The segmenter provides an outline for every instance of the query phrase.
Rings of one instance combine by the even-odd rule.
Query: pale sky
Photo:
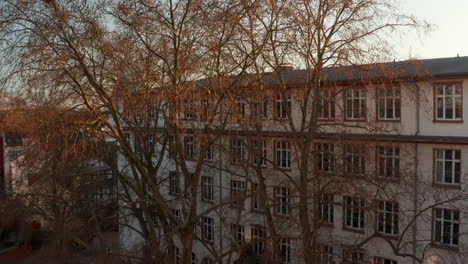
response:
[[[421,19],[423,19],[434,25],[434,30],[426,34],[422,33],[419,37],[416,33],[411,32],[401,37],[396,36],[394,41],[395,59],[402,60],[412,57],[420,59],[431,58],[454,57],[458,54],[461,56],[468,56],[468,0],[400,0],[401,11],[408,14],[412,14]]]

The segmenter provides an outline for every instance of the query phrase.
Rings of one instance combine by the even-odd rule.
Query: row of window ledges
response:
[[[434,121],[462,121],[463,113],[463,95],[461,82],[454,82],[450,83],[438,83],[434,84]],[[401,88],[398,86],[385,86],[377,88],[376,97],[376,102],[377,120],[384,121],[399,121],[401,118]],[[368,89],[363,87],[345,89],[345,96],[343,100],[344,108],[344,121],[364,121],[368,118],[367,101],[367,95]],[[269,100],[249,102],[243,98],[237,100],[234,116],[241,120],[249,117],[255,119],[269,119]],[[317,115],[319,120],[330,121],[335,120],[337,111],[337,107],[336,92],[331,89],[320,91],[319,108]],[[292,110],[291,106],[292,102],[290,93],[280,92],[275,95],[273,113],[273,119],[282,120],[287,120]],[[197,108],[193,102],[188,102],[186,108],[181,114],[181,118],[185,120],[197,120],[199,115],[195,111]],[[200,118],[204,120],[207,118]]]
[[[252,248],[255,255],[259,260],[267,247],[267,241],[266,228],[259,225],[250,225],[250,238],[253,243]],[[342,250],[341,259],[346,263],[368,263],[369,259],[366,250],[360,249],[354,249],[351,247],[343,247]],[[317,256],[318,263],[329,264],[334,264],[338,259],[338,248],[335,246],[320,244],[317,248]],[[241,249],[246,243],[245,226],[240,224],[231,224],[230,231],[230,237],[233,247]],[[293,263],[293,254],[294,250],[293,246],[292,239],[288,238],[279,238],[279,244],[284,264],[288,264]],[[214,224],[214,219],[207,217],[202,217],[201,230],[203,239],[207,242],[213,242],[215,233]],[[397,260],[378,256],[373,257],[374,264],[398,264]],[[175,263],[181,263],[181,250],[175,246],[174,251]],[[209,257],[204,257],[202,260],[202,264],[214,263]],[[192,263],[199,263],[198,256],[194,253],[192,253]]]
[[[433,239],[433,243],[454,247],[458,246],[458,235],[460,214],[458,210],[434,208]],[[377,205],[375,208],[376,232],[383,235],[392,236],[399,236],[399,203],[392,201],[377,201]],[[343,229],[349,231],[364,232],[366,220],[365,212],[370,207],[366,203],[365,199],[347,196],[343,196]],[[290,216],[292,213],[292,197],[290,188],[282,186],[275,186],[273,191],[272,206],[276,216]],[[335,207],[336,203],[334,194],[322,194],[319,201],[319,210],[318,215],[321,222],[328,226],[332,226],[335,221]],[[235,207],[244,208],[246,198],[248,197],[247,192],[246,182],[241,180],[231,180],[230,185],[230,200]],[[215,202],[215,188],[213,176],[202,176],[201,191],[201,197],[203,201],[210,202]],[[251,186],[251,210],[255,212],[264,212],[266,205],[262,205],[260,195],[258,184],[253,183]],[[174,178],[169,178],[170,184],[169,193],[176,194],[180,191],[174,187]],[[213,218],[209,222],[214,223]],[[451,228],[446,228],[448,224]]]
[[[246,165],[246,163],[254,165],[258,165],[265,168],[272,162],[274,168],[283,169],[292,169],[292,149],[290,141],[282,140],[274,140],[274,150],[273,162],[269,159],[268,150],[268,140],[251,140],[249,142],[242,138],[235,137],[230,140],[230,160],[232,164]],[[338,150],[339,144],[331,143],[315,143],[315,150],[318,158],[316,164],[318,172],[329,173],[337,173],[340,158],[344,161],[341,167],[343,175],[365,175],[367,170],[369,146],[362,144],[342,144],[341,154]],[[434,184],[443,186],[460,187],[461,165],[461,149],[434,149]],[[375,146],[376,162],[376,174],[379,178],[386,179],[396,180],[401,176],[400,159],[401,151],[399,146],[395,144],[391,145]],[[184,139],[184,152],[186,159],[195,159],[195,141],[193,136],[186,136]],[[213,161],[215,156],[213,145],[210,145],[206,153],[206,160]]]

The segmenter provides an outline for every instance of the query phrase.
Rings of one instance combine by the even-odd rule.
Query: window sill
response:
[[[465,122],[461,119],[462,120],[453,119],[455,120],[445,119],[447,120],[443,119],[435,119],[434,118],[433,123],[451,123],[460,124]]]
[[[353,119],[346,118],[342,121],[347,122],[367,122],[367,118],[363,118]]]
[[[345,231],[347,231],[361,234],[365,234],[365,233],[364,229],[358,229],[344,226],[343,229]]]
[[[435,248],[449,250],[449,251],[453,251],[457,252],[459,251],[459,247],[458,246],[450,245],[441,244],[437,242],[433,241],[432,240],[431,246]]]
[[[400,235],[388,234],[383,233],[379,232],[376,232],[377,235],[382,238],[390,240],[398,240],[399,236]]]
[[[380,119],[378,117],[376,121],[378,122],[382,122],[395,123],[401,123],[401,119]]]
[[[433,182],[432,185],[435,188],[452,189],[455,190],[459,190],[461,189],[461,185],[459,184],[448,184]]]

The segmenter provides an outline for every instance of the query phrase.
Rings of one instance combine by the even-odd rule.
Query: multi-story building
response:
[[[251,241],[253,253],[260,256],[271,246],[268,222],[265,213],[266,207],[272,212],[284,263],[307,263],[301,250],[303,236],[299,216],[299,185],[309,181],[311,229],[315,232],[318,263],[373,263],[377,264],[436,263],[468,263],[468,249],[468,126],[464,121],[468,111],[464,98],[468,92],[468,57],[449,58],[399,62],[328,69],[315,98],[316,105],[305,105],[303,90],[309,75],[307,71],[286,69],[261,77],[268,87],[262,91],[251,89],[235,98],[233,110],[236,114],[228,128],[218,132],[215,140],[204,152],[206,162],[200,170],[199,195],[200,212],[216,204],[227,204],[200,217],[199,239],[194,242],[193,263],[208,263],[214,252],[224,253],[223,263],[238,259],[238,251],[231,255],[226,253],[231,246]],[[184,184],[180,179],[179,166],[169,150],[164,159],[165,165],[160,174],[160,183],[177,216],[181,216],[183,205],[178,199]],[[190,170],[195,170],[201,145],[196,127],[192,124],[180,138],[185,162]],[[129,249],[139,241],[137,234],[124,228],[121,234],[122,248]],[[180,115],[182,120],[188,124],[199,119],[192,106],[184,108]],[[306,170],[301,165],[301,143],[310,144],[310,161]],[[305,118],[318,126],[312,130],[300,125]],[[261,185],[266,188],[266,200],[261,197]],[[174,251],[177,259],[182,249],[180,244]],[[314,114],[302,114],[306,108]],[[129,127],[129,139],[133,135]]]

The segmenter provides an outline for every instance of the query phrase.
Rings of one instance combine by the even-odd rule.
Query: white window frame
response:
[[[335,257],[334,250],[333,246],[321,244],[319,244],[318,247],[318,263],[323,264],[335,264]]]
[[[257,102],[253,102],[251,105],[251,115],[252,119],[267,119],[268,117],[268,103],[265,99],[265,101]]]
[[[169,178],[168,176],[169,184],[169,194],[176,195],[180,193],[180,175],[178,172],[174,171],[169,171]]]
[[[360,198],[344,196],[344,215],[345,213],[344,222],[344,226],[349,229],[356,230],[364,230],[365,226],[365,200]],[[357,217],[357,219],[354,218]]]
[[[397,202],[387,201],[378,201],[377,210],[377,232],[381,234],[395,236],[399,234],[399,205]]]
[[[211,145],[208,141],[208,147],[206,148],[205,159],[207,161],[214,161],[214,147],[212,142]]]
[[[186,100],[182,102],[184,103],[183,107],[183,119],[188,120],[194,120],[197,118],[196,115],[196,111],[195,104],[193,100]]]
[[[445,246],[454,247],[458,247],[459,243],[460,231],[460,211],[451,209],[438,208],[434,208],[433,225],[433,239],[434,243]],[[449,230],[445,230],[448,225]],[[448,239],[446,234],[444,237],[444,233],[448,234]],[[439,226],[439,231],[438,233],[437,226]]]
[[[214,235],[215,228],[214,223],[214,219],[210,217],[206,216],[202,216],[202,238],[204,241],[208,241],[210,242],[214,241]]]
[[[291,93],[289,92],[280,92],[276,94],[276,119],[283,120],[288,119],[291,112]]]
[[[243,207],[243,204],[245,196],[246,187],[246,183],[245,181],[237,180],[231,180],[230,185],[230,189],[231,201],[233,206],[242,207]]]
[[[214,177],[212,176],[202,176],[202,200],[211,202],[214,201]]]
[[[251,147],[252,153],[252,164],[254,165],[258,165],[262,167],[266,167],[267,165],[267,141],[265,140],[251,140],[251,144],[252,148]],[[261,141],[261,145],[260,156],[261,154],[259,165],[258,162],[259,159],[258,154],[259,154],[258,151],[259,141]]]
[[[184,137],[184,150],[185,158],[188,159],[194,159],[195,157],[195,140],[194,136],[189,135]]]
[[[435,104],[434,102],[435,110],[435,119],[442,121],[461,121],[463,117],[463,98],[462,100],[463,93],[463,89],[462,84],[458,83],[454,83],[448,84],[436,84],[434,89],[435,95]],[[449,108],[451,108],[451,117],[448,112]],[[461,111],[456,111],[458,107]],[[438,109],[440,105],[442,109]],[[459,112],[459,116],[457,116],[457,112]]]
[[[285,216],[290,215],[291,211],[291,192],[289,188],[281,186],[278,186],[274,188],[275,194],[275,205],[276,210],[275,211],[277,215],[280,215]]]
[[[437,184],[452,185],[460,185],[461,177],[461,150],[457,149],[435,149],[435,175],[434,179]],[[451,159],[447,158],[448,153],[451,153]],[[450,178],[450,181],[447,181],[447,174]],[[448,163],[451,163],[451,165],[447,166]]]
[[[361,87],[359,88],[350,88],[346,90],[346,107],[345,112],[346,120],[366,120],[366,88]]]
[[[231,224],[231,234],[233,239],[234,240],[232,241],[238,245],[242,245],[245,241],[245,229],[243,225],[237,224]]]
[[[336,167],[335,156],[335,144],[329,143],[318,143],[316,148],[318,152],[318,170],[321,172],[331,173],[335,172]]]
[[[238,98],[236,102],[236,113],[238,114],[237,119],[244,119],[247,115],[247,103],[244,99]]]
[[[174,263],[176,264],[180,264],[182,259],[182,255],[180,250],[179,248],[174,246]]]
[[[377,146],[377,165],[378,169],[377,171],[378,177],[390,179],[398,179],[400,175],[400,148],[396,146]]]
[[[319,199],[319,215],[320,219],[323,223],[332,224],[334,223],[334,195],[329,193],[322,193]]]
[[[287,238],[281,238],[279,242],[283,259],[283,264],[290,264],[291,262],[291,239]]]
[[[266,244],[266,231],[264,227],[256,226],[252,226],[251,229],[251,237],[254,244],[254,252],[257,257],[262,255],[263,251],[265,250]]]
[[[275,141],[275,146],[276,162],[276,166],[281,169],[290,169],[291,167],[291,143],[288,141]]]
[[[378,120],[400,120],[401,116],[401,90],[399,86],[386,86],[377,88],[377,98],[378,102],[377,104]]]
[[[388,259],[389,258],[378,257],[374,257],[374,262],[372,263],[377,264],[398,264],[396,260]]]
[[[252,183],[251,186],[251,192],[252,206],[252,210],[257,211],[263,212],[265,209],[265,205],[263,205],[261,204],[260,193],[259,188],[260,188],[258,183]]]
[[[240,138],[234,138],[232,141],[232,151],[233,151],[232,155],[232,159],[233,163],[238,164],[243,163],[241,162],[245,161],[246,151],[246,145],[244,140]]]
[[[318,119],[321,120],[334,120],[336,115],[335,111],[335,103],[334,96],[335,98],[335,93],[333,90],[327,89],[326,90],[322,89],[319,92],[319,104]]]
[[[348,175],[355,176],[361,176],[365,174],[366,166],[366,150],[365,145],[361,144],[346,144],[345,147],[345,159],[346,167],[345,165],[346,172]],[[355,167],[356,163],[358,164],[358,167]]]

